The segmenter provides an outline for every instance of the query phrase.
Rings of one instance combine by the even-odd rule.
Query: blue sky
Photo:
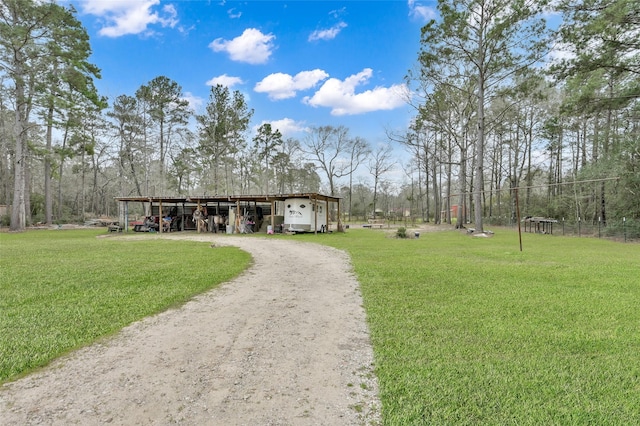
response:
[[[99,92],[112,100],[122,94],[133,95],[140,86],[161,75],[167,76],[181,85],[185,96],[197,113],[201,113],[208,99],[211,85],[218,83],[243,93],[250,108],[254,108],[253,127],[269,121],[287,137],[304,138],[305,129],[316,126],[347,126],[351,135],[366,138],[373,146],[386,141],[385,129],[405,129],[415,111],[407,104],[403,78],[416,62],[421,28],[435,13],[435,1],[400,0],[390,1],[290,1],[122,0],[76,0],[71,2],[78,11],[78,17],[89,32],[93,53],[90,60],[101,69],[102,78],[96,82]]]

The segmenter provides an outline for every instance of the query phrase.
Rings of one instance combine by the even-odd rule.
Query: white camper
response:
[[[327,205],[326,201],[318,200],[314,200],[307,198],[289,198],[284,200],[284,225],[283,230],[286,232],[325,232],[327,229]]]

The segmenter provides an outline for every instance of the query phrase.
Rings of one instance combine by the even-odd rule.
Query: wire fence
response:
[[[545,226],[532,226],[523,219],[521,225],[522,232],[546,233],[560,236],[564,236],[608,239],[625,242],[640,242],[640,221],[624,218],[618,218],[610,219],[605,222],[601,220],[592,221],[578,220],[567,220],[563,219],[547,222]],[[517,222],[504,218],[486,218],[488,226],[500,226],[517,227]]]

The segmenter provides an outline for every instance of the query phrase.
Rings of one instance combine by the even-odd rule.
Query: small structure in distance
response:
[[[548,234],[552,234],[553,230],[553,224],[559,222],[555,219],[551,218],[528,216],[522,220],[524,224],[524,228],[525,232],[536,233]],[[528,226],[528,232],[527,229],[527,224]]]

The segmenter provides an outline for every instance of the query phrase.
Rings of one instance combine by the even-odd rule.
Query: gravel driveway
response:
[[[381,423],[377,382],[373,372],[373,357],[358,283],[352,272],[347,254],[324,246],[287,240],[220,235],[174,234],[157,238],[194,239],[210,242],[214,245],[235,245],[253,255],[254,264],[238,278],[195,298],[183,306],[134,323],[112,338],[77,351],[52,363],[49,367],[0,388],[0,422],[4,425],[92,425],[105,424],[128,425],[373,425]],[[202,246],[212,254],[211,268],[225,259],[216,258],[215,247]]]

